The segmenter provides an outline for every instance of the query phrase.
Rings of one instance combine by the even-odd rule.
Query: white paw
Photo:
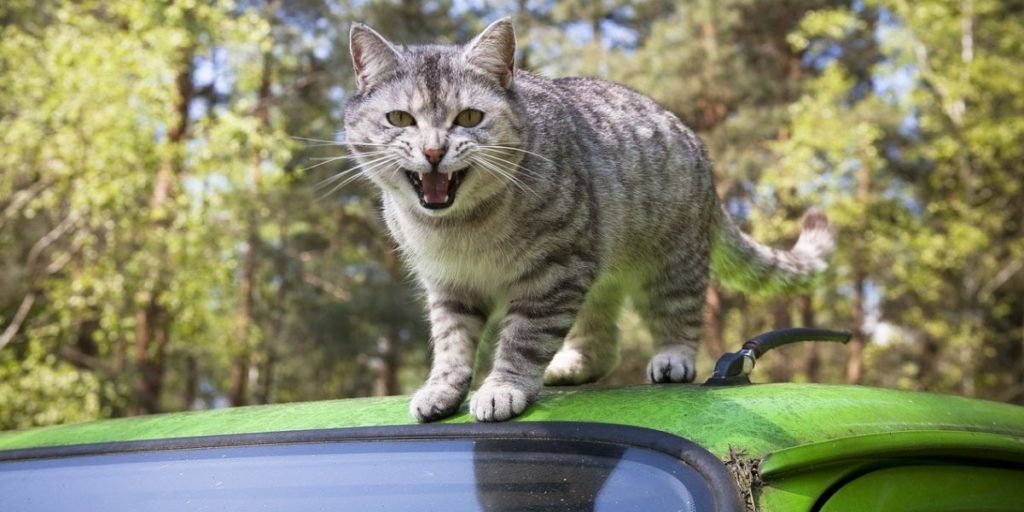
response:
[[[684,346],[669,346],[661,349],[651,360],[647,369],[648,377],[652,383],[677,383],[692,382],[696,376],[694,357],[694,351]]]
[[[557,352],[547,367],[544,374],[544,384],[549,386],[576,385],[591,382],[596,379],[592,376],[587,359],[582,353],[573,349],[564,349]]]
[[[521,414],[526,408],[532,396],[526,391],[511,383],[503,383],[485,382],[483,386],[474,394],[470,402],[470,412],[478,421],[487,422],[504,421]]]
[[[410,402],[410,413],[420,422],[426,422],[433,421],[447,417],[455,413],[465,398],[466,391],[442,382],[428,382],[414,394]]]

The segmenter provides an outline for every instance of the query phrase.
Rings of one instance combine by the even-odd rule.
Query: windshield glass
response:
[[[712,494],[701,474],[677,459],[652,450],[603,443],[532,440],[475,440],[329,442],[136,452],[0,463],[0,510],[151,511],[205,510],[264,510],[417,511],[616,511],[621,510],[670,511],[713,510]]]

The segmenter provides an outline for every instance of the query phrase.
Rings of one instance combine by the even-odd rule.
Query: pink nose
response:
[[[446,152],[446,148],[424,148],[422,151],[425,156],[430,164],[434,166],[437,166],[443,158]]]

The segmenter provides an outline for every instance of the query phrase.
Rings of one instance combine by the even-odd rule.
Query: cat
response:
[[[487,319],[503,313],[492,370],[470,400],[469,411],[479,421],[502,421],[522,414],[544,385],[571,385],[594,382],[611,370],[618,360],[616,317],[629,294],[657,344],[646,372],[651,383],[693,382],[696,374],[694,361],[703,326],[703,309],[710,271],[741,290],[772,292],[805,287],[824,266],[835,241],[826,216],[812,209],[804,216],[800,238],[790,252],[761,245],[738,230],[716,195],[711,162],[700,140],[676,117],[649,98],[624,86],[592,78],[549,79],[514,67],[516,40],[510,19],[497,20],[466,45],[395,46],[365,24],[352,25],[349,44],[358,87],[345,106],[345,137],[363,175],[380,189],[385,223],[425,292],[429,308],[433,362],[428,379],[410,400],[410,412],[423,423],[455,414],[469,393],[478,338]]]

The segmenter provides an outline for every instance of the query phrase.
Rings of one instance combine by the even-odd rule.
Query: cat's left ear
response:
[[[353,23],[350,32],[350,50],[358,89],[362,90],[378,82],[398,69],[402,58],[398,51],[382,36],[369,27],[360,23]]]
[[[514,70],[514,57],[516,46],[516,40],[513,26],[510,17],[504,17],[494,22],[468,44],[463,51],[463,58],[468,65],[490,77],[505,89],[511,87]]]

